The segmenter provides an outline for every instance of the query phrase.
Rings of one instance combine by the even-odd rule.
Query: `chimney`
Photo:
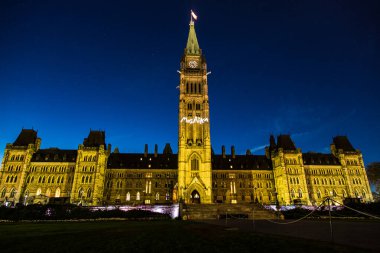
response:
[[[232,158],[235,158],[235,148],[233,144],[231,147],[231,154]]]
[[[225,150],[225,146],[223,144],[222,147],[222,157],[225,158],[226,156]]]
[[[154,157],[157,157],[158,153],[158,146],[159,145],[155,144],[154,153]]]
[[[144,157],[147,157],[148,155],[148,144],[145,144],[144,155]]]
[[[246,155],[249,156],[247,155],[251,155],[251,150],[249,149],[246,150]]]

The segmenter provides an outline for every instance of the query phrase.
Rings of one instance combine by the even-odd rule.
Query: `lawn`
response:
[[[174,252],[178,253],[187,252],[281,252],[305,252],[309,253],[316,252],[366,252],[366,251],[314,241],[250,233],[237,230],[228,230],[219,226],[193,222],[168,220],[169,221],[107,221],[85,222],[57,222],[0,224],[0,248],[2,253],[9,252],[135,252]]]

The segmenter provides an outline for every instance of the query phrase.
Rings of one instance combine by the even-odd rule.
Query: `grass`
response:
[[[108,221],[86,222],[66,222],[24,223],[0,224],[0,248],[2,253],[11,252],[111,252],[198,252],[275,252],[305,252],[309,253],[318,252],[366,252],[366,251],[349,247],[338,246],[315,241],[257,234],[233,230],[227,230],[222,227],[200,223],[169,220],[170,221]]]

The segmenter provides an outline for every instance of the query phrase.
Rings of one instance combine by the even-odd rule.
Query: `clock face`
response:
[[[198,65],[197,61],[192,60],[188,62],[189,67],[192,68],[196,68]]]

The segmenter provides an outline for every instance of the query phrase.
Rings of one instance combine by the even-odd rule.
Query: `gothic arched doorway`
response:
[[[197,190],[194,190],[191,194],[191,203],[194,203],[199,204],[201,202],[200,199],[200,195]]]

